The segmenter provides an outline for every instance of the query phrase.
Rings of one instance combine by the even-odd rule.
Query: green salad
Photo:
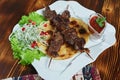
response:
[[[46,19],[44,18],[45,17],[35,12],[33,12],[31,13],[27,16],[22,16],[22,17],[18,24],[19,24],[19,28],[11,33],[10,38],[11,47],[13,51],[13,55],[15,59],[19,59],[20,61],[18,62],[24,65],[27,65],[32,63],[34,60],[35,59],[39,60],[41,57],[45,56],[44,52],[41,52],[43,51],[39,48],[38,43],[39,42],[44,43],[45,47],[47,44],[46,42],[47,36],[43,35],[39,35],[44,31],[43,26],[45,22],[46,24]]]
[[[17,23],[22,27],[23,25],[28,23],[32,21],[36,23],[36,25],[39,25],[42,21],[46,21],[46,19],[44,18],[45,17],[35,12],[31,12],[31,14],[30,12],[28,16],[23,15],[25,16],[22,16],[21,20]]]

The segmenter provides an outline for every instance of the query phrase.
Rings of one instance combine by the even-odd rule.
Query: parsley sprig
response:
[[[103,27],[104,25],[104,23],[106,19],[105,17],[98,17],[96,20],[96,21],[100,27]]]

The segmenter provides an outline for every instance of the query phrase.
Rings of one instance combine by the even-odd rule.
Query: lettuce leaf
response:
[[[23,64],[21,65],[26,65],[31,64],[34,60],[35,59],[39,60],[42,56],[45,56],[45,54],[39,50],[35,49],[32,50],[27,48],[28,49],[23,50],[24,45],[20,44],[23,42],[18,41],[18,40],[15,36],[15,34],[12,34],[11,38],[10,36],[11,47],[13,51],[13,55],[15,59],[19,59],[20,60],[19,63]]]
[[[29,23],[29,20],[31,20],[37,23],[35,24],[38,25],[43,21],[46,21],[46,18],[42,15],[39,14],[35,12],[32,12],[28,14],[30,15],[26,16],[27,15],[22,16],[21,20],[17,23],[22,27],[24,24]]]

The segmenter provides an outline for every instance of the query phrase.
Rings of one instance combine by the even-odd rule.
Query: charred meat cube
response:
[[[64,20],[64,22],[69,23],[70,13],[68,10],[66,10],[61,14],[63,15],[61,15]]]
[[[56,28],[57,31],[62,31],[68,28],[69,28],[68,24],[69,23],[65,22],[64,18],[61,17],[61,15],[59,15],[55,16],[52,20],[50,20],[51,25]]]
[[[62,14],[61,16],[66,19],[69,19],[70,17],[70,12],[67,10],[65,10]]]
[[[54,33],[50,40],[49,45],[47,50],[47,54],[53,57],[57,57],[58,55],[58,51],[59,51],[61,46],[63,43],[63,38],[60,32],[55,32],[57,33]]]
[[[51,10],[50,7],[46,7],[44,12],[43,13],[46,19],[47,18],[48,20],[52,20],[56,15],[57,17],[57,12],[56,14],[55,10]]]
[[[63,31],[62,33],[64,37],[65,42],[72,46],[73,44],[74,46],[74,41],[77,37],[77,33],[75,29],[71,28],[68,29]]]
[[[76,38],[74,41],[74,49],[79,50],[84,50],[84,47],[85,43],[86,43],[84,38]]]

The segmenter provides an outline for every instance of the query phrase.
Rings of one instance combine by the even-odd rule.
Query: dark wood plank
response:
[[[11,33],[12,29],[16,23],[20,20],[21,16],[29,13],[30,12],[34,11],[52,3],[57,0],[54,0],[17,0],[1,0],[0,3],[0,79],[9,77],[25,75],[29,74],[33,74],[37,73],[33,67],[31,65],[25,66],[20,65],[17,60],[13,59],[12,52],[8,38],[9,34]],[[111,47],[103,52],[97,59],[93,64],[95,66],[99,69],[102,80],[118,80],[120,76],[120,38],[120,34],[119,36],[120,30],[120,0],[75,0],[77,1],[82,5],[86,7],[87,8],[91,9],[106,16],[108,22],[115,26],[116,32],[116,36],[117,40],[116,44]]]
[[[102,10],[102,15],[103,13],[106,17],[108,22],[112,24],[112,26],[113,24],[116,30],[116,36],[117,40],[116,44],[111,47],[102,53],[94,63],[96,66],[97,67],[99,68],[100,73],[103,80],[118,80],[120,76],[119,73],[120,75],[120,62],[119,64],[120,56],[120,34],[119,36],[120,30],[120,1],[118,0],[104,0],[104,2]]]

